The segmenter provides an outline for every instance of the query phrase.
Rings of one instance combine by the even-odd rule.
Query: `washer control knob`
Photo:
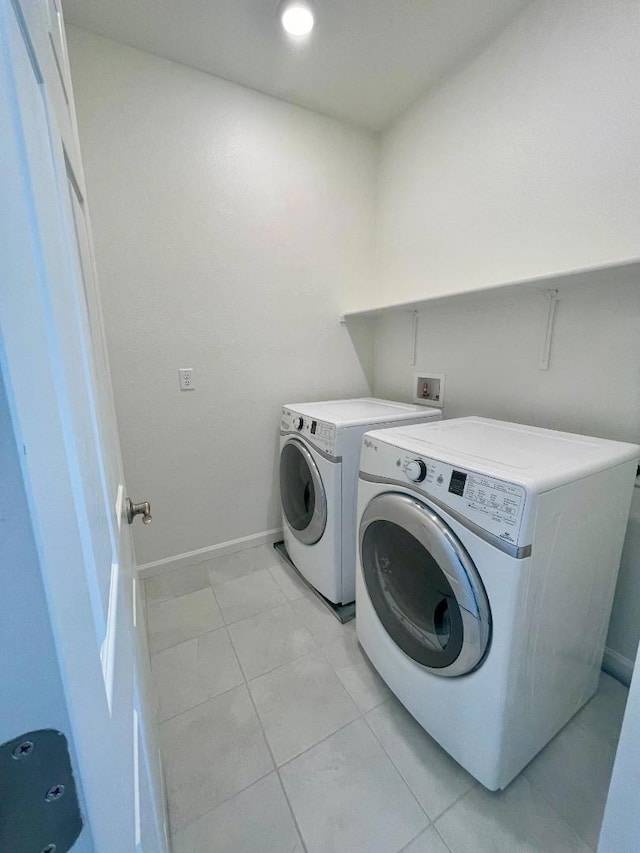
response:
[[[421,482],[425,479],[427,472],[427,467],[423,460],[413,460],[407,464],[406,473],[408,479],[414,482]]]
[[[301,430],[304,424],[304,421],[302,417],[295,417],[293,421],[293,425],[297,430]]]

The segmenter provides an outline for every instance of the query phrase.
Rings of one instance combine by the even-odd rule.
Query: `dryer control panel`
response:
[[[397,457],[396,464],[402,471],[406,479],[442,504],[453,509],[487,531],[512,544],[518,544],[519,533],[524,509],[526,493],[522,486],[432,459],[402,452],[395,448]]]
[[[364,437],[360,468],[363,473],[373,475],[376,480],[408,486],[430,498],[445,510],[450,509],[453,515],[468,520],[478,527],[511,545],[522,546],[530,543],[520,541],[525,513],[526,491],[522,485],[511,482],[403,449],[380,440],[372,434]]]
[[[281,422],[281,433],[286,434],[292,433],[298,434],[319,450],[332,457],[336,456],[336,429],[335,425],[315,419],[308,418],[283,407]]]

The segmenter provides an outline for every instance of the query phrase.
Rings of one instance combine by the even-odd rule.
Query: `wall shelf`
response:
[[[383,304],[346,312],[339,320],[343,323],[359,318],[372,318],[396,311],[402,310],[412,312],[417,312],[427,307],[458,301],[463,302],[480,297],[512,294],[516,289],[543,292],[552,289],[557,290],[565,285],[598,284],[605,286],[609,283],[636,282],[640,285],[640,259],[636,258],[609,265],[590,267],[561,273],[540,275],[526,279],[446,294],[442,294],[409,301]]]

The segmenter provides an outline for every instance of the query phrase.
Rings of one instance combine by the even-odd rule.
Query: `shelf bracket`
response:
[[[412,332],[411,357],[410,366],[415,367],[417,362],[418,337],[419,315],[418,311],[414,310],[412,313]]]
[[[550,353],[552,341],[554,319],[557,301],[558,301],[559,293],[557,289],[550,289],[546,291],[546,300],[547,304],[546,311],[546,317],[540,351],[539,370],[549,370]]]

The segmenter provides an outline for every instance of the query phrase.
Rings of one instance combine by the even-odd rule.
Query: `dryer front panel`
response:
[[[447,676],[463,675],[478,667],[486,654],[491,634],[491,619],[488,599],[478,572],[465,548],[449,526],[432,510],[419,500],[404,494],[391,492],[381,494],[372,500],[364,511],[360,526],[360,558],[364,581],[374,609],[387,632],[404,653],[436,674]]]
[[[325,490],[320,473],[310,452],[300,440],[292,438],[283,445],[280,456],[280,486],[282,509],[293,535],[303,544],[312,545],[319,541],[323,534],[327,523],[327,504]]]

